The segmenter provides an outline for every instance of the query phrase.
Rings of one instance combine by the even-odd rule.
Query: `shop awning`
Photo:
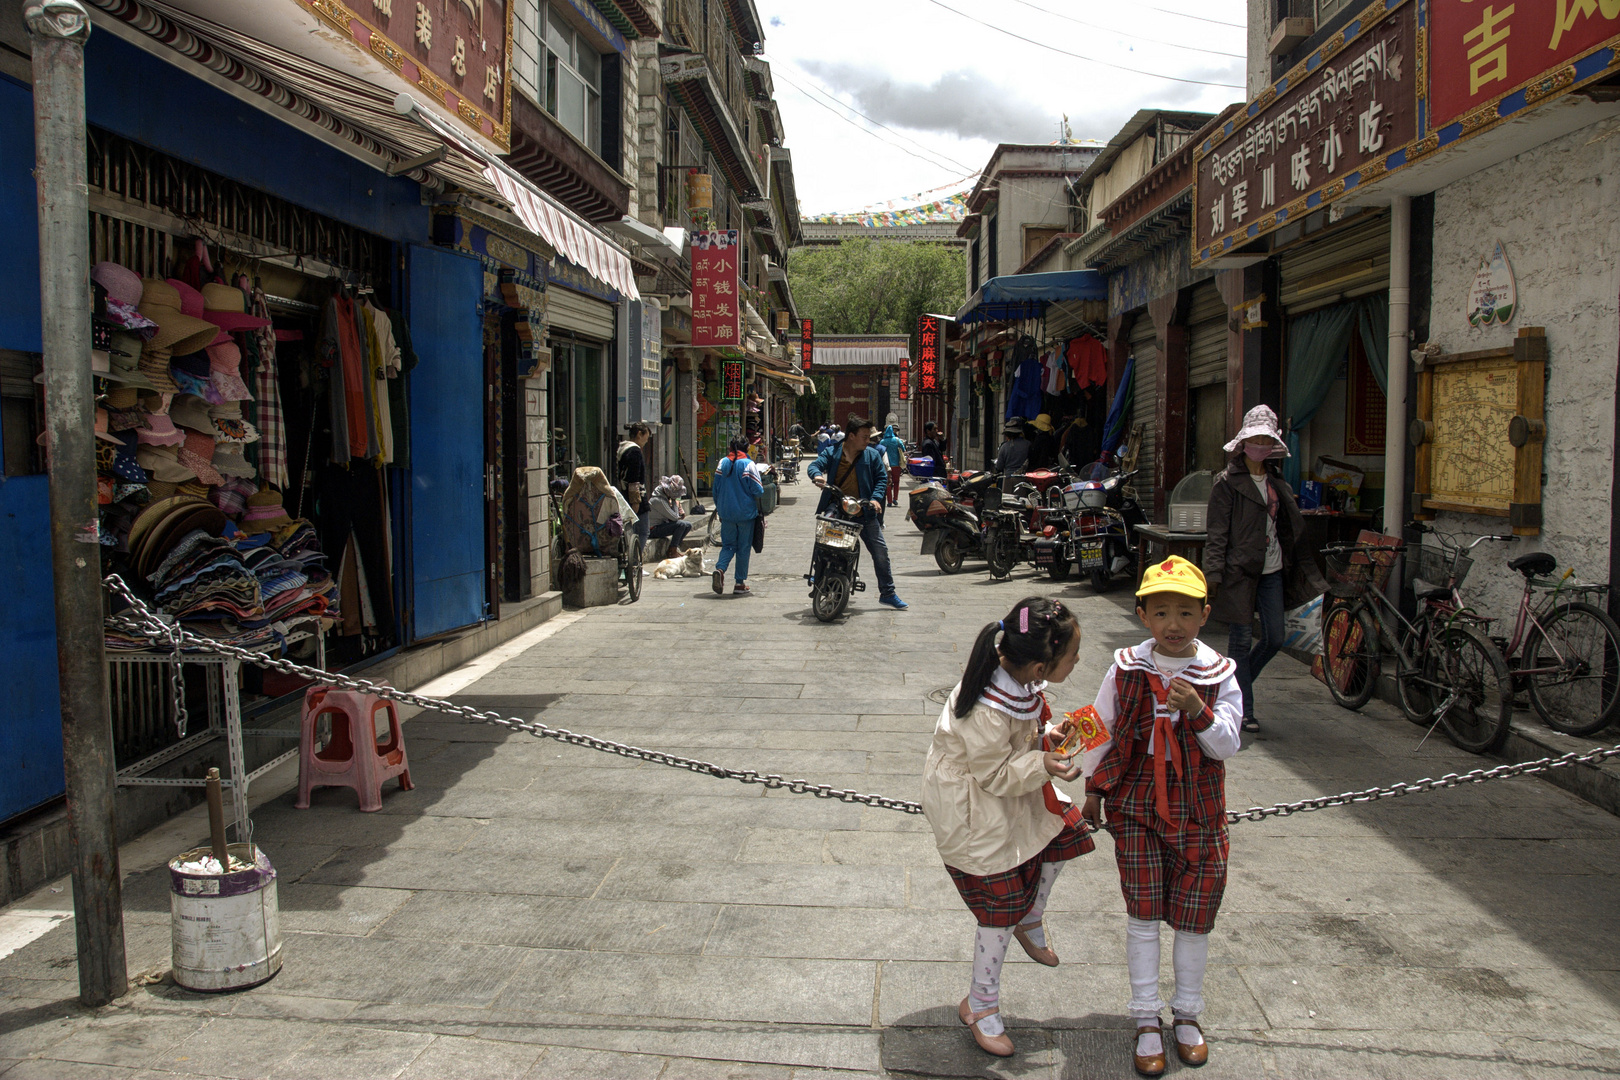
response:
[[[906,362],[910,355],[910,335],[828,336],[817,338],[814,344],[813,367],[897,366]]]
[[[1051,302],[1082,300],[1106,301],[1108,294],[1105,276],[1095,270],[1074,270],[1035,274],[1008,275],[992,278],[979,289],[956,314],[957,322],[1009,321],[1039,317]]]

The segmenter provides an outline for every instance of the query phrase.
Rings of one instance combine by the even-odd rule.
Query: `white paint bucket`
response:
[[[264,851],[248,844],[230,844],[228,855],[254,865],[234,872],[211,875],[178,868],[211,853],[206,847],[171,859],[172,970],[175,983],[190,990],[215,991],[242,989],[265,982],[280,970],[282,949],[275,871]]]

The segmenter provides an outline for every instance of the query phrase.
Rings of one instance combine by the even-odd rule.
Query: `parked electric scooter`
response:
[[[921,554],[933,555],[941,572],[951,574],[959,572],[966,557],[978,558],[984,555],[984,522],[974,508],[986,505],[987,501],[999,506],[1000,494],[995,475],[988,473],[974,473],[944,481],[929,480],[909,492],[908,516],[923,534]]]
[[[826,511],[816,516],[816,531],[810,572],[804,576],[809,585],[813,614],[820,622],[830,622],[841,616],[853,592],[864,591],[866,586],[858,577],[860,540],[863,524],[863,509],[859,499],[844,495]]]
[[[1148,523],[1148,517],[1137,502],[1128,482],[1137,474],[1133,471],[1125,474],[1116,474],[1100,481],[1085,481],[1065,489],[1065,499],[1073,492],[1079,505],[1071,531],[1074,541],[1076,566],[1081,572],[1089,573],[1094,590],[1100,593],[1108,591],[1116,580],[1127,575],[1134,581],[1137,573],[1137,551],[1135,526]]]

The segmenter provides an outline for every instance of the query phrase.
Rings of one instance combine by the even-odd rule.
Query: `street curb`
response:
[[[1517,704],[1506,741],[1499,753],[1484,756],[1503,763],[1515,763],[1574,752],[1582,753],[1604,745],[1600,740],[1604,733],[1585,737],[1572,737],[1549,729],[1532,710]],[[1611,761],[1600,764],[1581,763],[1536,774],[1550,783],[1613,815],[1620,816],[1620,766]],[[1400,704],[1394,678],[1381,673],[1375,685],[1374,697],[1399,709]],[[1284,652],[1309,667],[1311,654],[1289,648]]]

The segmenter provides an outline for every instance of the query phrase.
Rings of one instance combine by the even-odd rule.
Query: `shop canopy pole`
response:
[[[94,399],[90,366],[91,330],[84,46],[90,32],[89,14],[77,0],[30,0],[23,11],[32,46],[45,400],[56,627],[80,999],[85,1006],[103,1006],[128,991],[114,812],[116,780],[105,657],[94,433]]]
[[[1383,525],[1386,535],[1401,536],[1407,513],[1406,474],[1407,423],[1406,403],[1410,368],[1408,335],[1410,311],[1410,196],[1398,195],[1392,197],[1390,237],[1390,274],[1387,373],[1384,503]]]

